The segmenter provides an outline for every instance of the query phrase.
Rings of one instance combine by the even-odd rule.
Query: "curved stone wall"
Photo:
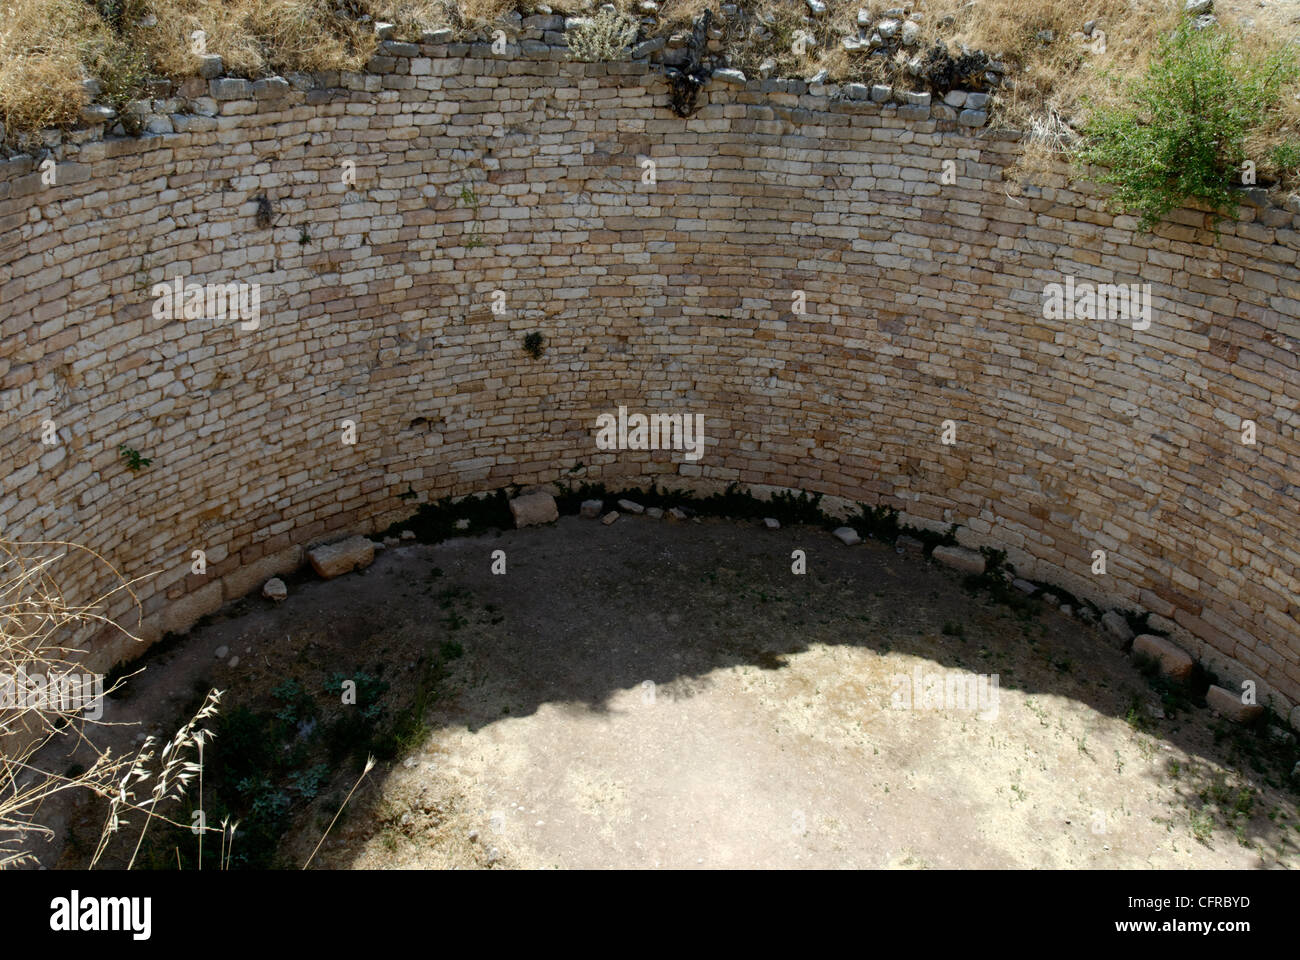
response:
[[[577,65],[544,48],[494,59],[485,48],[396,46],[366,74],[284,82],[193,81],[146,119],[156,136],[103,141],[92,128],[57,142],[54,185],[31,158],[0,164],[0,383],[4,404],[0,507],[5,537],[86,543],[139,583],[146,640],[192,621],[300,561],[304,544],[383,527],[426,498],[557,479],[582,462],[590,479],[713,487],[734,481],[897,507],[910,522],[941,529],[958,522],[963,543],[1004,547],[1020,572],[1112,606],[1141,610],[1233,683],[1253,678],[1280,711],[1300,701],[1300,539],[1296,500],[1300,463],[1300,223],[1284,210],[1247,207],[1214,237],[1200,212],[1181,211],[1150,235],[1105,210],[1095,186],[1058,177],[1050,187],[1011,197],[1001,172],[1017,156],[1014,138],[958,126],[943,109],[852,99],[861,93],[778,82],[710,86],[699,114],[685,121],[667,110],[667,86],[646,64]],[[630,412],[703,414],[705,454],[597,450],[595,419],[624,405]],[[1151,320],[1049,318],[1044,289],[1070,283],[1149,284]],[[260,284],[259,320],[159,317],[157,283]],[[105,586],[104,569],[69,560],[68,593]],[[91,658],[103,665],[139,650],[100,639]],[[534,330],[546,337],[540,360],[520,347]],[[119,444],[152,461],[132,473]],[[1091,573],[1095,550],[1106,551],[1106,575]],[[191,574],[193,551],[202,549],[207,572]],[[1243,420],[1255,422],[1255,444],[1243,443]]]

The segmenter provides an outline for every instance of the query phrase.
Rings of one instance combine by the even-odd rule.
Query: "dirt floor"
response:
[[[848,548],[818,528],[770,530],[729,520],[673,523],[626,515],[612,526],[565,516],[553,527],[389,548],[367,570],[327,582],[300,576],[282,605],[252,597],[148,658],[105,718],[168,734],[209,684],[225,690],[221,709],[281,709],[280,752],[266,762],[279,771],[259,787],[240,781],[262,809],[281,803],[287,828],[270,865],[302,866],[358,776],[362,755],[331,756],[319,732],[340,730],[329,705],[293,712],[289,679],[308,691],[337,689],[338,675],[383,678],[386,716],[407,716],[383,761],[365,778],[312,862],[313,868],[526,867],[1272,868],[1300,866],[1300,798],[1259,736],[1234,729],[1202,708],[1163,701],[1131,661],[1090,628],[1046,605],[1027,617],[964,588],[958,575],[876,541]],[[997,676],[996,710],[897,708],[897,676]],[[68,837],[59,865],[82,865],[103,820],[100,811],[48,812]],[[195,841],[180,831],[155,837],[141,865],[175,868]],[[795,549],[807,551],[807,574],[790,572]],[[505,552],[506,574],[490,572],[497,550]],[[218,763],[204,788],[215,793],[222,774]],[[229,733],[212,751],[239,749]],[[322,783],[302,787],[308,767]]]

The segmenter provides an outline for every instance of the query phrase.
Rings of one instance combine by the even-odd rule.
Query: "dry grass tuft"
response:
[[[205,52],[220,55],[228,71],[252,77],[279,72],[359,69],[374,51],[373,27],[336,16],[332,0],[239,0],[230,4],[212,0],[143,0],[142,7],[157,18],[156,27],[129,26],[128,35],[134,44],[145,52],[152,67],[160,74],[177,80],[195,74],[198,62],[191,38],[196,30],[205,33]]]
[[[95,859],[127,822],[121,814],[131,810],[144,814],[141,838],[152,820],[167,820],[157,809],[166,801],[179,799],[201,768],[183,754],[212,736],[197,725],[214,714],[220,693],[213,690],[196,716],[161,750],[159,772],[152,771],[153,741],[147,738],[135,756],[117,756],[95,744],[94,728],[107,726],[87,699],[105,697],[120,685],[83,684],[79,657],[90,639],[106,629],[132,635],[104,613],[123,593],[135,602],[132,585],[96,553],[66,542],[0,542],[0,730],[0,869],[36,863],[35,840],[53,837],[53,830],[34,819],[48,799],[67,791],[90,792],[110,801],[110,812]],[[86,604],[69,601],[59,587],[57,574],[62,560],[72,553],[85,553],[103,564],[115,586]],[[85,760],[60,774],[49,768],[74,757]],[[147,791],[148,799],[137,803],[136,791]]]
[[[460,22],[460,13],[454,0],[393,0],[385,6],[380,19],[394,23],[400,36],[418,37],[422,32],[451,27],[457,27]]]
[[[0,121],[10,131],[28,131],[75,122],[84,103],[82,86],[85,52],[102,39],[107,30],[103,22],[79,0],[3,0],[3,17],[0,21]]]

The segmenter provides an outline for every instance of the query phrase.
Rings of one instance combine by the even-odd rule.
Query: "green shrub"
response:
[[[1300,143],[1293,141],[1289,141],[1273,146],[1269,156],[1273,168],[1281,180],[1289,181],[1300,177]]]
[[[1164,215],[1192,200],[1204,202],[1219,216],[1236,212],[1234,190],[1245,155],[1246,136],[1260,124],[1266,112],[1279,101],[1283,86],[1296,78],[1298,71],[1294,53],[1284,49],[1262,62],[1251,62],[1239,51],[1236,38],[1221,28],[1196,29],[1186,20],[1171,35],[1163,39],[1144,76],[1126,84],[1126,103],[1116,108],[1096,108],[1084,129],[1085,139],[1076,153],[1077,160],[1107,168],[1097,179],[1117,186],[1112,205],[1140,215],[1142,228],[1150,230]]]

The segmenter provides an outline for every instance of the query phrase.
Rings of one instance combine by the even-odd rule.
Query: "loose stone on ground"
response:
[[[372,563],[375,555],[375,544],[366,537],[355,536],[339,542],[317,546],[309,550],[307,554],[310,563],[317,574],[327,580],[365,567]]]
[[[517,528],[546,524],[556,521],[559,515],[555,498],[550,494],[542,491],[514,498],[510,502],[510,509]]]

